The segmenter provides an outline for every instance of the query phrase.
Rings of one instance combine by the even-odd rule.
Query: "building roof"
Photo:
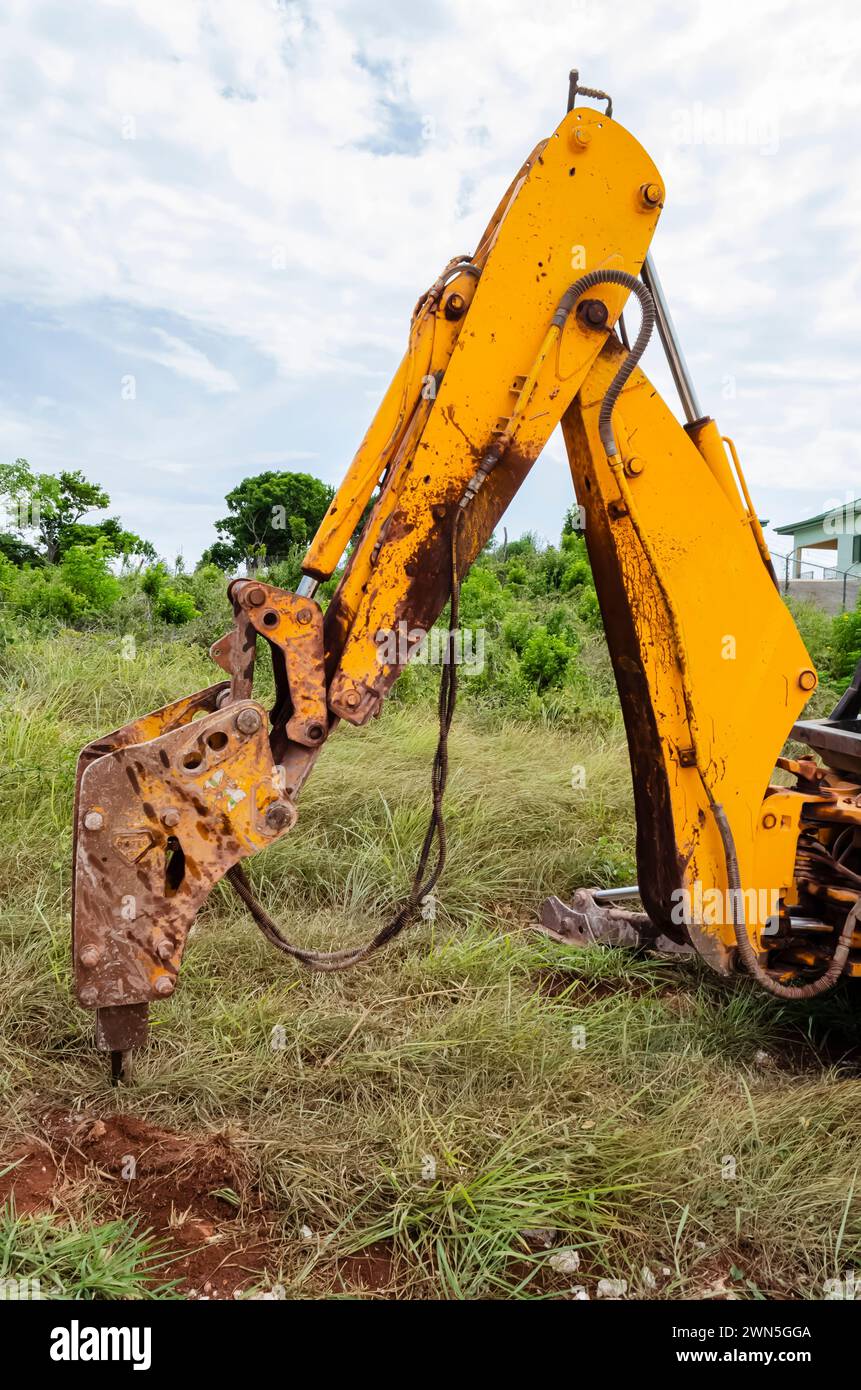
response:
[[[842,511],[851,508],[855,510],[861,509],[861,497],[852,502],[847,502],[831,508],[816,515],[777,527],[773,528],[777,534],[784,535],[791,534],[800,529],[812,526]]]

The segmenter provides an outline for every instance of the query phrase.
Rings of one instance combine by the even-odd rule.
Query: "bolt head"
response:
[[[805,669],[799,674],[798,683],[802,690],[811,691],[816,687],[818,680],[816,673],[810,669]]]
[[[260,728],[261,722],[261,718],[259,713],[256,709],[250,708],[245,708],[236,715],[235,726],[239,732],[248,735],[255,733]]]
[[[270,806],[265,815],[265,824],[267,829],[273,833],[277,833],[287,828],[293,824],[296,818],[294,808],[287,802],[277,802]]]
[[[165,827],[170,828],[175,827],[180,822],[180,814],[178,810],[174,808],[169,808],[162,814],[162,823]]]
[[[161,960],[166,961],[172,958],[173,952],[173,947],[170,941],[166,939],[159,942],[156,949],[156,953]]]
[[[591,143],[592,137],[592,132],[587,128],[579,127],[573,132],[572,143],[575,149],[581,149],[585,148]]]
[[[101,957],[101,951],[96,945],[88,945],[81,950],[79,954],[79,959],[82,965],[88,968],[93,968],[98,964]]]
[[[98,997],[98,993],[94,986],[87,986],[80,990],[79,997],[82,1004],[87,1007],[92,1007],[96,1005]]]
[[[99,830],[103,827],[104,821],[103,815],[97,811],[91,811],[86,814],[84,818],[84,825],[86,829],[93,831]]]
[[[297,621],[301,624],[308,624],[311,620],[312,616],[312,612],[310,608],[302,608],[297,614]]]
[[[166,975],[160,977],[155,981],[154,988],[156,993],[160,996],[166,996],[172,994],[175,988],[173,980]]]
[[[344,697],[344,703],[350,708],[356,708],[360,702],[360,697],[357,691],[348,691]]]
[[[444,312],[447,319],[451,321],[455,321],[461,318],[465,312],[466,308],[466,302],[463,296],[456,292],[449,296],[446,302]]]
[[[777,822],[777,817],[771,812],[764,814],[762,822],[764,828],[769,829],[774,828]]]
[[[265,602],[266,598],[265,591],[261,588],[257,587],[248,591],[247,596],[247,601],[249,605],[255,607],[260,606]]]
[[[663,196],[663,191],[659,185],[654,183],[649,183],[642,186],[640,190],[642,200],[645,205],[650,208],[656,207],[661,203]]]

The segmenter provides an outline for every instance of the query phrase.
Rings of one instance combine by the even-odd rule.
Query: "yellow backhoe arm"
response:
[[[664,201],[663,181],[647,153],[606,111],[575,107],[552,135],[536,147],[508,189],[474,255],[454,258],[415,307],[407,352],[303,562],[304,578],[294,595],[253,580],[233,581],[234,628],[212,650],[230,679],[101,739],[80,755],[76,814],[74,949],[78,998],[98,1013],[99,1044],[118,1054],[144,1039],[148,1002],[173,992],[191,920],[215,882],[227,872],[270,939],[318,968],[343,968],[368,952],[338,952],[332,960],[287,946],[252,897],[238,863],[293,828],[301,786],[339,719],[361,726],[377,712],[406,659],[386,635],[429,630],[458,586],[558,423],[562,425],[628,734],[638,821],[639,890],[655,931],[691,945],[722,973],[738,958],[774,992],[798,992],[784,981],[806,971],[809,988],[826,987],[847,965],[858,899],[831,868],[833,839],[861,817],[838,761],[828,772],[803,764],[794,790],[769,786],[771,772],[817,678],[775,585],[765,544],[732,447],[696,405],[648,250]],[[681,426],[636,365],[656,317],[689,421]],[[251,698],[257,638],[271,646],[277,701],[269,714]],[[376,501],[324,616],[315,596],[319,583],[334,573],[371,498]],[[639,300],[644,325],[632,351],[615,330],[630,294]],[[791,916],[819,894],[816,930],[800,933]],[[453,707],[454,674],[443,673],[443,741]],[[434,816],[439,824],[445,757],[434,770]],[[433,835],[433,821],[409,909],[416,907]],[[372,945],[390,938],[407,920],[402,913]]]

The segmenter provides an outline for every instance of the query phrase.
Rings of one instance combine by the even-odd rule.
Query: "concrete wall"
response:
[[[791,579],[787,590],[779,573],[781,592],[787,592],[789,597],[814,603],[829,614],[835,615],[843,611],[843,581]],[[846,608],[850,610],[856,606],[861,585],[861,580],[849,578],[846,582]]]

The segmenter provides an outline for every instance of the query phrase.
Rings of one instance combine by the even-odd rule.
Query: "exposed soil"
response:
[[[137,1216],[140,1230],[150,1230],[176,1257],[158,1278],[179,1281],[180,1290],[190,1296],[223,1300],[258,1282],[268,1267],[277,1275],[277,1261],[240,1156],[227,1139],[220,1135],[190,1136],[159,1129],[129,1115],[115,1114],[99,1118],[55,1109],[41,1116],[36,1136],[0,1159],[0,1170],[16,1165],[0,1179],[0,1206],[13,1197],[17,1212],[73,1211],[85,1193],[104,1197],[109,1215]]]

